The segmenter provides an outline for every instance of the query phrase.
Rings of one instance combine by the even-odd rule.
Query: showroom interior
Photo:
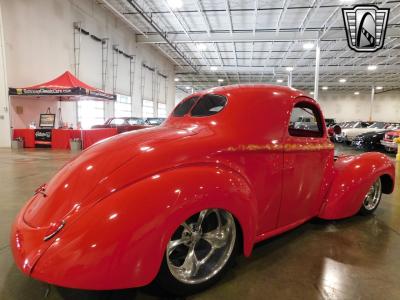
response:
[[[0,190],[0,299],[399,299],[400,196],[397,182],[400,154],[400,0],[41,0],[0,0]]]

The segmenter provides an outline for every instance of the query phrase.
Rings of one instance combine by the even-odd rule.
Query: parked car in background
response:
[[[104,124],[100,125],[96,125],[92,126],[92,129],[101,128],[117,128],[118,133],[119,133],[147,128],[150,126],[146,124],[144,119],[135,117],[112,117],[114,118],[109,118]]]
[[[166,119],[167,118],[162,118],[150,117],[152,118],[147,118],[146,117],[145,122],[147,125],[156,126],[161,125]]]
[[[369,132],[356,136],[352,142],[352,146],[353,146],[357,149],[361,150],[370,151],[383,149],[385,147],[381,144],[381,140],[384,138],[385,134],[389,132],[400,128],[400,124],[390,124],[390,125],[387,129],[370,132]]]
[[[352,128],[345,131],[346,135],[346,140],[349,144],[350,143],[355,139],[355,137],[361,134],[369,132],[384,131],[390,124],[383,122],[375,122],[370,125],[365,127]]]
[[[400,137],[400,130],[393,130],[395,131],[390,131],[386,133],[385,133],[384,137],[381,141],[381,143],[384,147],[386,151],[391,152],[396,152],[397,150],[397,143],[394,142],[394,139]]]
[[[335,137],[335,142],[343,143],[344,142],[348,143],[347,136],[347,132],[354,129],[359,128],[364,128],[370,125],[369,123],[360,121],[352,121],[350,122],[345,122],[340,126],[342,130],[340,134],[336,134]]]

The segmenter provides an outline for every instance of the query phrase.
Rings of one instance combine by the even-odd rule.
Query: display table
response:
[[[79,130],[63,129],[53,129],[52,132],[51,144],[51,148],[56,149],[70,149],[70,145],[69,143],[70,139],[82,139],[82,145],[84,150],[93,144],[103,139],[113,136],[117,134],[117,128],[102,128],[100,129]],[[23,138],[25,148],[35,148],[35,129],[13,129],[13,139]]]
[[[24,148],[35,148],[35,133],[34,129],[14,129],[13,132],[13,139],[22,138],[24,141]]]

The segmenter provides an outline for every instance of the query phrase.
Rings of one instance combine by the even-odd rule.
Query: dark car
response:
[[[167,118],[161,118],[153,117],[149,117],[151,118],[146,118],[145,120],[145,124],[152,126],[157,126],[162,124],[166,119]]]
[[[381,141],[384,137],[386,133],[397,129],[400,128],[400,124],[392,124],[388,129],[384,130],[369,132],[356,136],[352,142],[352,146],[353,146],[357,149],[367,151],[380,150],[384,148],[382,144],[381,145]]]
[[[331,118],[325,118],[326,127],[331,127],[335,125],[336,123],[335,119]]]
[[[144,119],[135,117],[112,117],[114,118],[109,118],[104,124],[100,125],[96,125],[92,126],[92,129],[101,128],[117,128],[118,133],[126,132],[129,131],[142,129],[150,127],[149,125],[145,123]]]

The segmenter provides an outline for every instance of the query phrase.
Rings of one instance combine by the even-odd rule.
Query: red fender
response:
[[[333,179],[329,190],[322,207],[319,217],[323,219],[337,219],[349,217],[356,214],[359,210],[365,197],[370,187],[377,178],[382,176],[383,193],[392,193],[395,173],[394,165],[386,155],[380,153],[372,152],[354,156],[347,156],[339,157],[335,163],[333,173]]]
[[[43,254],[33,268],[31,276],[44,281],[64,286],[85,289],[118,289],[142,286],[150,283],[158,273],[168,241],[178,226],[193,214],[208,208],[222,208],[232,213],[240,225],[243,235],[243,244],[245,255],[250,255],[256,232],[256,202],[253,198],[251,190],[244,178],[234,171],[213,165],[195,165],[187,167],[170,170],[144,179],[114,193],[91,208],[75,222],[66,225],[51,245]],[[154,181],[159,181],[154,185]]]

